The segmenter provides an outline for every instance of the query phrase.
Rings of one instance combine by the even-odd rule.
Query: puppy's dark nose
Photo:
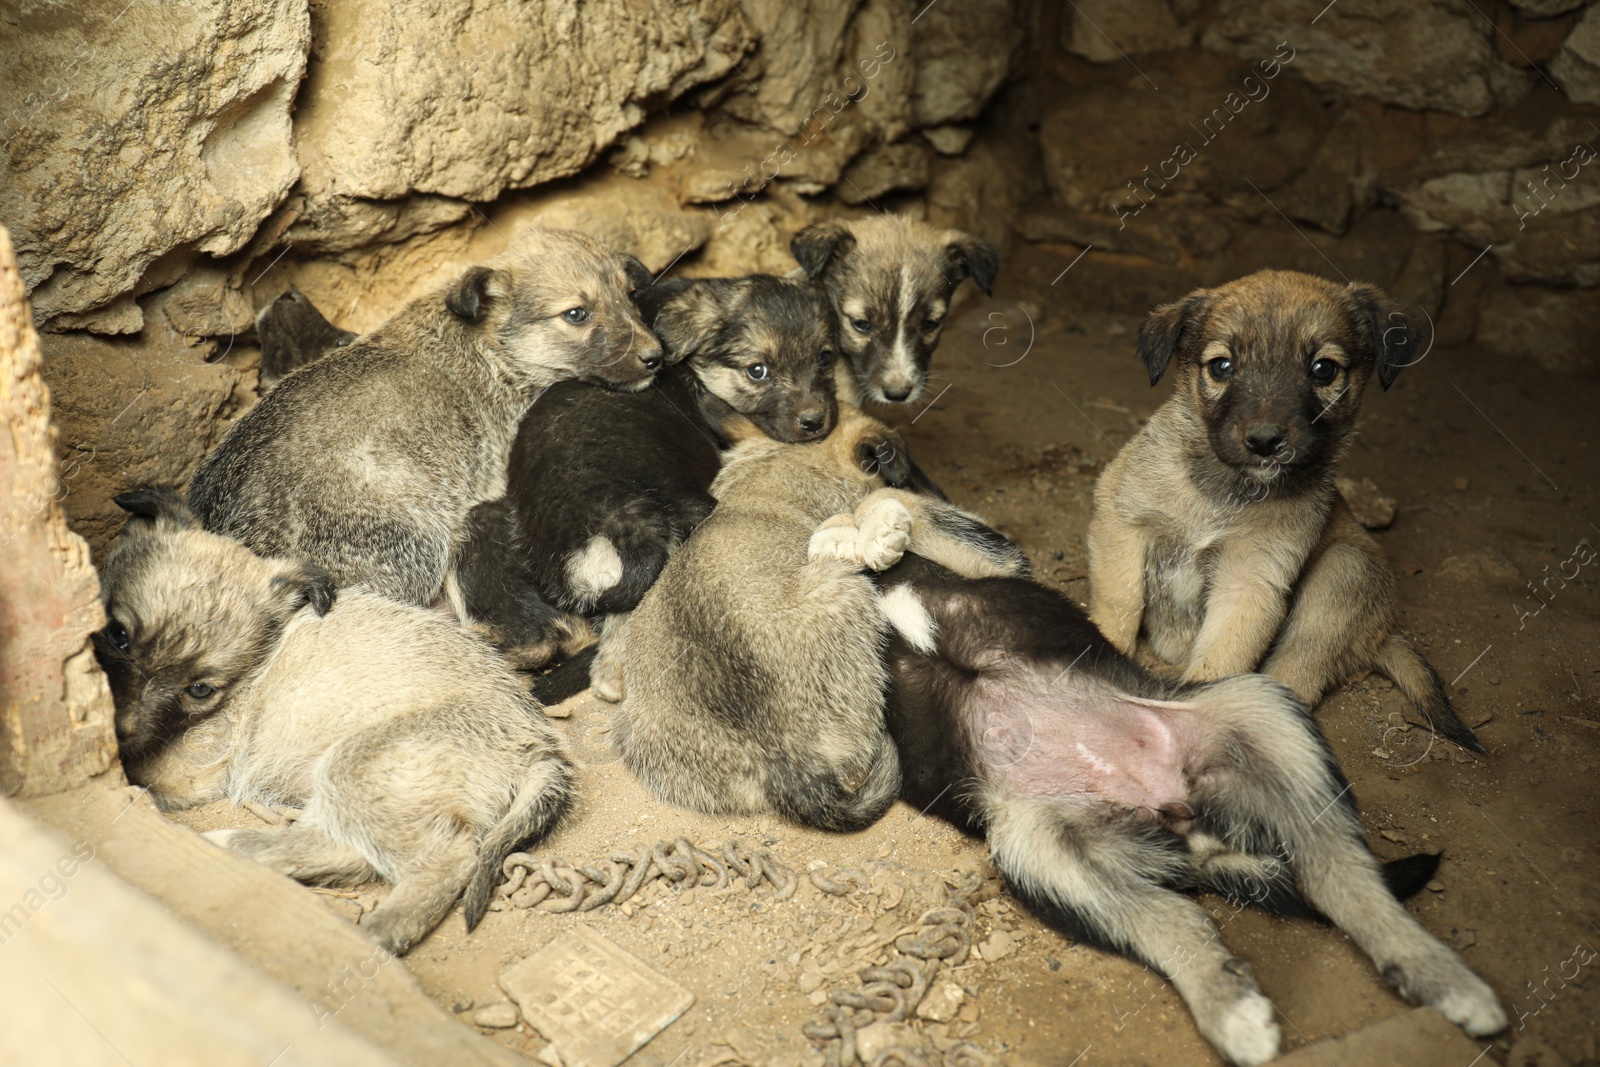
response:
[[[814,435],[820,431],[824,423],[824,415],[820,412],[807,412],[798,417],[798,425],[803,432],[809,435]]]
[[[646,370],[653,372],[661,366],[663,361],[662,350],[658,348],[644,349],[639,354],[639,358]]]
[[[1272,456],[1280,450],[1285,440],[1285,433],[1282,426],[1274,424],[1258,424],[1251,427],[1245,434],[1245,443],[1250,452],[1258,456],[1265,457]]]
[[[884,395],[887,401],[894,402],[901,402],[905,401],[911,392],[910,386],[897,390],[884,389]]]

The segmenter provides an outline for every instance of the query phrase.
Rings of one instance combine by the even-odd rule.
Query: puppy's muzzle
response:
[[[1262,458],[1269,458],[1276,455],[1282,450],[1287,436],[1286,430],[1281,424],[1265,423],[1257,423],[1248,428],[1244,435],[1244,444],[1251,453]]]

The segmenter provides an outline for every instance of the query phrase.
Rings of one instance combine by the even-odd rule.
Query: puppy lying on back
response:
[[[659,797],[697,810],[724,813],[770,811],[797,822],[838,832],[859,829],[875,821],[896,797],[900,764],[882,723],[887,680],[881,654],[886,624],[871,582],[861,570],[891,565],[908,546],[963,572],[990,568],[988,541],[967,534],[982,527],[941,501],[885,487],[903,484],[910,467],[899,435],[852,407],[841,406],[838,427],[820,444],[786,444],[753,433],[734,446],[712,488],[718,506],[671,558],[635,611],[607,623],[592,675],[596,694],[619,703],[611,732],[625,762]],[[929,513],[950,516],[938,526],[924,520]]]
[[[1248,674],[1191,686],[1161,682],[1120,654],[1066,597],[1015,576],[968,580],[915,555],[876,577],[896,628],[888,659],[893,682],[886,722],[900,752],[905,800],[987,840],[1004,882],[1039,917],[1078,941],[1131,957],[1172,981],[1203,1035],[1232,1064],[1259,1064],[1276,1057],[1281,1039],[1272,1004],[1257,989],[1246,964],[1228,950],[1200,904],[1176,890],[1201,888],[1286,914],[1324,915],[1352,938],[1402,996],[1437,1009],[1475,1037],[1498,1032],[1507,1016],[1489,987],[1396,902],[1421,888],[1437,868],[1438,856],[1415,856],[1383,866],[1367,848],[1347,782],[1313,720],[1288,690],[1268,677]]]
[[[625,396],[571,382],[548,391],[527,413],[512,448],[505,498],[476,507],[458,571],[466,616],[488,621],[517,660],[533,666],[552,651],[547,604],[578,615],[610,615],[635,608],[673,552],[714,506],[709,489],[720,465],[721,423],[731,415],[741,416],[774,440],[799,443],[824,437],[834,428],[836,337],[826,296],[805,281],[755,275],[743,278],[670,280],[639,293],[641,305],[671,364],[651,390]]]
[[[176,494],[142,489],[116,498],[132,515],[106,562],[103,591],[109,624],[95,639],[96,652],[111,681],[121,753],[130,780],[147,786],[167,811],[219,799],[303,807],[303,815],[286,828],[213,832],[207,836],[305,883],[350,885],[381,877],[395,888],[362,924],[388,950],[402,954],[441,921],[464,892],[467,929],[481,921],[506,855],[546,836],[570,802],[573,774],[555,735],[517,677],[483,644],[437,612],[398,603],[363,590],[336,591],[327,575],[304,562],[259,557],[235,541],[204,531]]]
[[[953,292],[968,277],[987,294],[991,292],[999,267],[999,253],[989,242],[960,231],[939,229],[907,216],[880,215],[858,220],[817,222],[797,233],[790,249],[806,275],[825,288],[837,315],[841,344],[851,372],[840,377],[841,398],[858,405],[863,397],[877,402],[908,403],[921,396]]]
[[[412,302],[373,332],[304,366],[263,396],[200,466],[189,490],[190,502],[209,530],[238,538],[265,556],[292,556],[325,568],[340,587],[357,584],[405,603],[429,605],[441,590],[468,511],[474,504],[503,494],[508,453],[519,421],[539,392],[560,380],[580,378],[619,389],[645,389],[662,361],[660,349],[629,296],[649,279],[638,260],[616,254],[583,234],[535,229],[522,237],[514,250],[469,271],[449,286]]]
[[[1412,359],[1415,347],[1400,308],[1370,284],[1339,285],[1296,272],[1264,271],[1154,310],[1141,328],[1138,348],[1153,385],[1175,359],[1182,377],[1179,388],[1108,466],[1098,482],[1088,540],[1092,619],[1119,650],[1130,654],[1142,631],[1157,657],[1183,668],[1184,681],[1208,681],[1259,668],[1287,685],[1312,708],[1330,687],[1373,668],[1387,674],[1441,735],[1478,752],[1484,747],[1452,709],[1440,679],[1395,629],[1395,583],[1377,543],[1355,520],[1335,486],[1336,472],[1356,433],[1363,394],[1374,369],[1385,389]]]

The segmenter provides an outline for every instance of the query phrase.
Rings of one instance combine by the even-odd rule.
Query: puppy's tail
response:
[[[469,933],[479,924],[487,910],[492,892],[501,879],[504,861],[515,850],[532,846],[549,834],[569,806],[574,794],[574,769],[564,756],[552,753],[539,758],[528,770],[509,810],[480,840],[478,868],[472,874],[463,898],[466,925]]]
[[[1486,752],[1486,748],[1467,725],[1459,718],[1450,703],[1443,684],[1438,675],[1401,635],[1392,633],[1378,650],[1378,668],[1392,680],[1408,700],[1422,712],[1435,732],[1462,747],[1480,753]]]
[[[900,793],[901,773],[898,752],[887,733],[881,733],[869,765],[859,784],[843,782],[837,772],[809,766],[796,766],[784,761],[769,770],[766,785],[768,799],[778,814],[793,821],[832,832],[855,832],[866,828],[880,819]]]

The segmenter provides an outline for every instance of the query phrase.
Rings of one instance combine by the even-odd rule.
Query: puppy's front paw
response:
[[[1227,1007],[1215,1024],[1216,1030],[1213,1040],[1217,1048],[1230,1062],[1240,1065],[1254,1065],[1263,1064],[1275,1058],[1281,1045],[1281,1031],[1274,1018],[1274,1009],[1270,1001],[1259,993],[1251,992]]]
[[[860,518],[860,538],[862,562],[872,571],[882,571],[898,563],[908,548],[913,522],[912,514],[900,501],[891,497],[883,497],[867,503]]]
[[[837,559],[858,566],[862,565],[861,532],[856,526],[854,517],[850,515],[836,515],[825,521],[811,537],[808,548],[808,559],[828,558]]]
[[[216,845],[225,849],[230,847],[230,842],[239,831],[234,829],[221,829],[201,833],[201,836]]]

